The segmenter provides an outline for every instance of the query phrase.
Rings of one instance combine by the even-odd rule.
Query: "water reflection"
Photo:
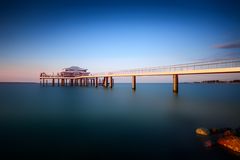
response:
[[[0,115],[0,139],[1,141],[0,148],[3,155],[9,153],[14,154],[18,151],[23,154],[27,153],[33,154],[39,151],[43,154],[48,154],[50,150],[53,155],[63,157],[70,154],[76,158],[83,158],[90,155],[98,155],[102,158],[107,158],[106,154],[113,159],[120,155],[124,159],[134,157],[138,159],[149,159],[149,157],[156,159],[166,157],[166,159],[172,158],[209,159],[235,159],[219,149],[206,150],[199,141],[194,132],[196,128],[203,126],[207,128],[231,127],[235,128],[239,126],[240,120],[240,109],[239,94],[240,86],[236,85],[214,85],[182,84],[178,94],[172,94],[172,84],[137,84],[137,90],[131,90],[131,84],[115,84],[114,88],[93,87],[69,87],[40,87],[39,85],[27,84],[6,85],[0,84],[0,91],[1,102]]]

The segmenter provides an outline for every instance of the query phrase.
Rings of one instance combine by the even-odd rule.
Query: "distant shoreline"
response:
[[[227,84],[231,84],[235,83],[233,84],[238,83],[236,84],[240,83],[240,80],[234,80],[228,81],[214,80],[208,80],[208,81],[194,82],[191,83],[195,83],[200,84],[198,83],[203,84],[213,84],[220,83],[223,84],[221,83]]]
[[[0,82],[0,84],[39,84],[39,82]]]
[[[219,80],[209,80],[207,81],[201,81],[197,82],[199,81],[193,82],[179,82],[179,84],[240,84],[240,80],[223,81]],[[38,82],[0,82],[0,84],[41,84]],[[140,82],[137,84],[172,84],[172,82]],[[118,84],[131,84],[131,82],[115,82]],[[49,84],[50,86],[50,83]]]

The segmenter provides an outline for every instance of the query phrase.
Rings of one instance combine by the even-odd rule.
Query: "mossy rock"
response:
[[[217,143],[222,146],[235,152],[240,153],[240,137],[235,136],[231,135],[232,136],[225,136],[218,139]]]
[[[195,130],[196,134],[204,136],[208,136],[209,134],[209,130],[206,128],[198,128]]]

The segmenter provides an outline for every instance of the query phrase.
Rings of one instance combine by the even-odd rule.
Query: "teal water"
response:
[[[135,92],[131,90],[131,84],[115,84],[114,88],[110,89],[99,87],[62,87],[52,86],[43,87],[38,84],[11,84],[1,83],[0,89],[0,157],[17,158],[45,159],[50,158],[58,159],[62,158],[69,159],[147,159],[208,159],[227,160],[240,158],[219,147],[205,148],[203,144],[205,139],[195,135],[194,130],[199,127],[231,127],[236,128],[240,126],[240,85],[236,84],[180,84],[178,96],[172,93],[172,84],[137,84],[137,89]]]

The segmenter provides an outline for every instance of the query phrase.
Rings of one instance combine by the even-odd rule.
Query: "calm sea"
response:
[[[172,93],[172,84],[137,84],[137,89],[134,93],[131,88],[131,84],[115,84],[114,88],[110,89],[99,87],[62,87],[52,86],[43,87],[38,84],[10,84],[2,83],[0,86],[0,157],[17,158],[45,159],[48,158],[57,159],[61,158],[70,159],[130,159],[193,159],[227,160],[240,158],[217,146],[210,148],[205,148],[203,144],[208,139],[194,135],[196,127],[231,127],[236,128],[240,126],[240,84],[180,84],[178,96]]]

